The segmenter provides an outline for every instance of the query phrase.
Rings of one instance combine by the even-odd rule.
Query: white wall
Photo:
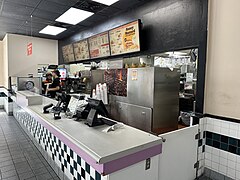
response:
[[[2,73],[3,77],[2,76],[3,82],[3,86],[7,88],[8,88],[8,38],[6,35],[3,40],[3,69]]]
[[[36,77],[37,73],[37,65],[40,64],[58,64],[58,41],[54,40],[45,39],[41,38],[37,38],[26,36],[12,34],[8,34],[8,53],[9,51],[8,58],[9,70],[8,75],[11,76],[26,76],[30,73],[34,74]],[[30,41],[33,45],[33,53],[31,56],[27,56],[27,46]]]
[[[0,86],[3,86],[3,41],[0,41]]]
[[[239,22],[240,12],[239,8],[240,6],[240,0],[209,0],[210,5],[209,8],[209,20],[208,49],[207,64],[205,98],[205,113],[209,113],[215,115],[230,117],[240,119],[240,60],[239,56],[240,50],[240,20]]]

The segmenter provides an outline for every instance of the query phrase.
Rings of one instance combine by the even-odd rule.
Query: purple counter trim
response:
[[[162,150],[162,145],[158,145],[139,152],[129,155],[113,161],[103,164],[97,164],[97,163],[94,159],[68,138],[61,132],[52,126],[44,120],[38,115],[34,113],[26,107],[24,101],[22,103],[23,97],[19,98],[21,99],[18,99],[18,104],[27,112],[41,124],[71,149],[82,158],[91,166],[97,171],[101,174],[106,175],[110,174],[117,171],[142,161],[155,156],[161,154]]]
[[[101,174],[103,174],[103,164],[97,164],[96,160],[95,160],[84,151],[80,149],[81,148],[67,138],[64,134],[60,132],[56,129],[54,128],[43,120],[37,115],[36,115],[26,108],[24,108],[26,111],[40,123],[54,135],[59,139],[71,149],[82,158],[91,166],[97,171]]]
[[[117,171],[125,168],[147,159],[153,157],[162,153],[162,144],[161,144],[154,147],[138,152],[134,154],[129,155],[119,159],[109,162],[105,164],[104,165],[104,173],[106,174],[110,174]]]

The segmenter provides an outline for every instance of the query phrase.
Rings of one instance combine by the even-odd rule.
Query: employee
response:
[[[52,82],[52,74],[51,73],[47,73],[46,76],[46,80],[42,82],[45,84],[53,83]]]
[[[52,74],[51,73],[47,73],[46,76],[46,81],[45,79],[42,83],[42,94],[45,94],[46,92],[46,90],[48,87],[52,82]]]
[[[57,92],[60,92],[61,88],[60,83],[60,75],[61,77],[59,70],[54,70],[52,73],[53,78],[53,82],[52,83],[47,90],[48,93],[49,91],[49,93],[51,97],[51,98],[55,98]]]

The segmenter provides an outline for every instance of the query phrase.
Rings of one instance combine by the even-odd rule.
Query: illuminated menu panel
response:
[[[89,53],[88,42],[87,40],[83,40],[81,41],[80,41],[76,43],[74,43],[74,51],[76,60],[86,60],[90,58]]]
[[[71,62],[75,61],[74,52],[73,53],[73,48],[72,44],[68,44],[70,45],[63,46],[62,49],[64,62],[67,62],[65,63],[70,62]]]
[[[128,53],[136,52],[140,51],[140,45],[139,26],[139,22],[138,20],[131,23],[121,26],[110,31],[109,32],[110,41],[111,55],[116,55]]]
[[[90,56],[92,58],[98,58],[103,57],[110,56],[110,52],[109,41],[108,32],[104,32],[104,33],[99,34],[95,36],[89,38],[89,42]]]

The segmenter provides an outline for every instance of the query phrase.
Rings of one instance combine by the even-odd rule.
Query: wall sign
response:
[[[110,31],[109,32],[110,39],[111,55],[118,55],[128,53],[136,52],[140,51],[140,44],[139,25],[139,20],[138,20],[131,23],[121,26]]]
[[[87,40],[84,40],[80,41],[76,43],[73,44],[74,48],[74,52],[76,60],[85,60],[90,58],[89,53],[88,42]]]
[[[73,45],[72,44],[68,44],[70,45],[67,45],[63,47],[62,48],[63,57],[65,62],[74,62],[75,60],[73,49]]]
[[[95,36],[89,38],[90,57],[92,58],[96,58],[110,56],[110,52],[109,41],[108,32],[104,32],[104,33],[99,34]]]
[[[27,56],[33,55],[32,54],[32,47],[33,49],[32,43],[29,43],[27,46]]]

